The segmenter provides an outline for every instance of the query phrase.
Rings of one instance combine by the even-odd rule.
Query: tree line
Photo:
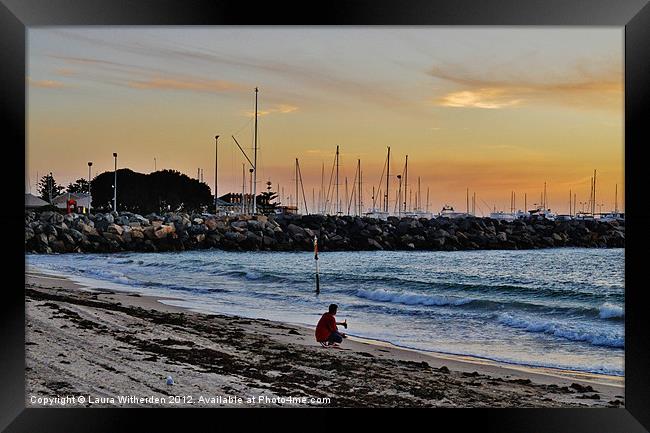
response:
[[[135,172],[129,169],[118,169],[117,174],[117,200],[118,210],[144,214],[155,212],[174,211],[203,211],[213,205],[213,198],[208,185],[175,170],[162,170],[147,174]],[[110,171],[101,173],[90,181],[90,191],[92,195],[92,207],[99,211],[112,211],[114,172]],[[40,198],[49,202],[55,197],[65,192],[76,193],[89,193],[88,180],[81,178],[69,184],[67,188],[57,184],[52,174],[41,177],[37,189]]]

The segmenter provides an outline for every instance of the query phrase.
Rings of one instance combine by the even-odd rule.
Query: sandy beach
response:
[[[351,337],[344,341],[341,349],[323,349],[313,338],[313,329],[265,320],[197,313],[161,303],[159,298],[84,286],[61,277],[30,271],[26,276],[26,403],[28,407],[59,406],[128,407],[179,407],[188,406],[221,407],[301,407],[306,406],[353,407],[621,407],[624,403],[623,378],[554,369],[517,366],[473,358],[407,350],[385,343]],[[168,376],[174,378],[172,386],[165,383]]]

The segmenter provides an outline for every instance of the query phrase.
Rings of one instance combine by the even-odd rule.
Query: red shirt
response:
[[[327,341],[332,332],[338,331],[336,324],[335,316],[328,312],[323,314],[316,327],[315,334],[316,340],[319,342]]]

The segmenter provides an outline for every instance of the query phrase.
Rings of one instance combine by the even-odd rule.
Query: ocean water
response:
[[[165,302],[198,311],[268,319],[313,326],[331,302],[339,305],[338,320],[348,320],[348,334],[385,341],[404,347],[455,354],[468,355],[516,364],[553,367],[623,376],[624,346],[624,249],[563,248],[521,251],[406,252],[329,252],[320,254],[321,294],[315,295],[314,259],[311,253],[195,251],[175,253],[151,253],[26,255],[28,267],[64,274],[82,282],[158,296],[172,296],[179,299]]]

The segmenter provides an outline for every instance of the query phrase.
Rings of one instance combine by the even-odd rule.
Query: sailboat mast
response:
[[[339,192],[339,145],[337,145],[336,150],[336,215],[338,215],[340,211]]]
[[[304,213],[305,215],[309,215],[309,214],[304,187],[302,176],[298,160],[296,157],[296,170],[297,178],[298,180],[299,178],[302,195],[304,206]],[[296,208],[298,208],[299,199],[298,190],[296,187]]]
[[[617,183],[615,186],[615,213],[618,213],[618,209],[617,192]]]
[[[359,169],[358,177],[359,181],[357,194],[358,196],[358,206],[359,216],[362,216],[363,212],[362,203],[362,174],[361,170],[360,159],[358,159],[358,171]]]
[[[405,169],[404,190],[404,212],[407,212],[408,209],[406,204],[406,200],[408,188],[408,155],[406,155],[405,164]],[[409,198],[409,203],[408,201],[409,209],[411,206],[410,199],[410,195]]]
[[[577,193],[573,193],[573,211],[575,216],[577,213],[576,209],[577,199]]]
[[[349,201],[348,186],[348,179],[346,175],[345,178],[345,202],[347,205]],[[349,207],[347,207],[346,212],[347,215],[349,215]]]
[[[590,179],[590,191],[589,206],[588,204],[589,208],[593,216],[593,196],[594,196],[593,192],[594,180],[592,176]]]
[[[295,175],[295,190],[296,196],[295,194],[296,200],[296,211],[298,214],[299,207],[299,203],[298,184],[298,158],[296,158],[295,161],[295,169],[294,167]]]
[[[593,206],[592,215],[595,215],[596,205],[596,171],[594,168],[593,187]]]
[[[246,213],[245,212],[245,165],[246,164],[242,163],[242,201],[241,199],[242,214]]]
[[[252,202],[253,210],[253,214],[257,214],[256,197],[256,187],[257,163],[258,125],[258,89],[256,86],[255,91],[255,116],[254,139],[254,156],[253,179],[252,196],[253,204]]]
[[[388,213],[389,207],[388,201],[389,199],[389,188],[390,166],[390,146],[388,146],[387,159],[387,166],[386,181],[385,202],[384,211]]]
[[[427,187],[427,192],[426,207],[426,211],[428,214],[429,210],[429,187]]]

